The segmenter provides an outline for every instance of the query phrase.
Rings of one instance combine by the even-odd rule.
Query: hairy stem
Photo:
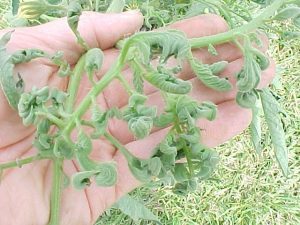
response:
[[[124,145],[120,143],[117,139],[110,134],[109,133],[105,133],[104,136],[107,140],[111,142],[125,157],[128,161],[133,158],[137,158],[131,154],[124,146]]]
[[[84,67],[85,63],[86,55],[83,55],[79,60],[75,67],[73,72],[71,76],[68,88],[68,92],[69,96],[66,103],[66,111],[67,113],[71,113],[73,109],[74,103],[75,105],[76,98],[78,91],[79,86],[81,81],[82,75],[83,77]]]
[[[53,180],[51,196],[50,209],[51,211],[49,225],[59,225],[60,213],[60,207],[62,190],[63,176],[62,166],[63,164],[63,159],[57,158],[54,161],[53,159],[54,164],[53,173]]]
[[[257,17],[247,24],[237,28],[231,30],[227,32],[205,37],[197,38],[190,39],[190,44],[192,48],[199,48],[207,46],[210,44],[214,45],[216,44],[220,44],[234,40],[237,37],[244,34],[254,30],[260,26],[264,21],[274,15],[275,12],[284,4],[284,0],[276,0],[276,1],[266,8],[263,13],[262,13]]]
[[[117,77],[125,89],[129,95],[132,94],[132,89],[127,81],[122,74],[118,74],[120,75]]]
[[[64,121],[63,121],[52,114],[51,113],[41,112],[37,112],[36,115],[45,117],[46,118],[56,125],[61,129],[64,127]]]
[[[89,108],[91,104],[93,99],[97,99],[95,98],[110,84],[113,79],[117,78],[121,72],[122,68],[124,67],[126,58],[130,45],[130,41],[127,41],[124,46],[119,57],[118,58],[116,63],[110,67],[109,71],[103,76],[101,80],[96,83],[90,91],[85,97],[80,104],[74,113],[73,113],[71,118],[70,118],[68,123],[63,131],[64,136],[65,135],[69,135],[75,126],[76,122],[76,120],[80,119]]]
[[[43,156],[38,155],[34,156],[22,159],[17,159],[14,161],[1,164],[0,165],[0,171],[1,171],[5,169],[14,168],[19,167],[20,168],[24,165],[32,163],[32,162],[41,160],[46,159],[50,159],[50,157],[48,156]]]

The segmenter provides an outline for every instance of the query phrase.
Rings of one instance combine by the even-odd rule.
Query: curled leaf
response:
[[[149,135],[150,132],[153,126],[153,119],[150,117],[145,116],[141,116],[139,117],[133,118],[129,120],[128,125],[130,130],[134,135],[136,138],[141,139]]]
[[[96,174],[98,172],[96,171],[82,171],[84,172],[79,172],[73,175],[71,179],[71,182],[74,187],[79,190],[84,189],[90,186],[91,184],[90,178]]]
[[[97,48],[95,48],[88,50],[88,52],[86,54],[85,65],[84,67],[86,72],[87,72],[89,79],[89,80],[93,82],[93,73],[100,70],[102,66],[104,57],[104,55],[101,49]]]
[[[178,78],[176,78],[170,74],[168,74],[164,73],[164,74],[156,72],[153,72],[144,77],[146,78],[146,80],[153,85],[161,90],[169,93],[178,94],[186,94],[190,92],[192,87],[191,83],[189,81],[185,81]]]
[[[237,85],[238,89],[242,92],[248,92],[257,87],[260,81],[261,71],[260,65],[257,62],[254,57],[255,57],[253,53],[250,53],[252,52],[247,50],[246,49],[244,58],[245,58],[244,66],[242,70],[237,76]]]
[[[115,163],[98,163],[96,169],[97,169],[97,173],[95,175],[95,181],[98,186],[107,187],[109,187],[115,185],[117,181],[117,168]]]
[[[187,165],[184,163],[177,163],[175,164],[174,173],[174,179],[175,177],[176,181],[181,182],[189,180],[190,176],[189,172],[187,168]]]
[[[20,50],[12,54],[11,59],[13,64],[25,63],[30,61],[36,58],[43,57],[45,56],[45,54],[42,50],[36,49],[27,49],[25,50]]]
[[[151,179],[151,173],[150,175],[147,166],[146,167],[144,162],[143,164],[143,160],[140,160],[136,158],[132,158],[132,159],[128,161],[128,165],[130,170],[136,179],[140,180],[142,182],[149,182]]]
[[[69,142],[65,137],[61,136],[60,136],[56,138],[55,141],[53,149],[53,152],[56,157],[61,158],[71,159],[73,157],[74,149],[72,143]]]
[[[228,65],[229,63],[226,61],[221,61],[214,63],[211,65],[209,67],[213,74],[218,74],[224,70]]]
[[[71,0],[68,6],[67,19],[67,21],[69,26],[75,35],[79,44],[85,49],[89,49],[88,45],[87,44],[81,36],[77,29],[78,27],[79,19],[82,13],[82,11],[81,0],[73,0],[72,2]]]
[[[154,119],[154,126],[159,127],[165,127],[172,123],[173,123],[174,119],[174,117],[173,113],[164,113],[160,115]]]
[[[88,155],[83,152],[84,153],[78,152],[76,152],[76,156],[79,163],[81,169],[84,170],[88,171],[93,170],[97,170],[97,166],[98,164],[90,159]]]
[[[257,63],[258,63],[261,69],[261,70],[265,70],[269,67],[270,63],[269,59],[260,51],[255,48],[252,48],[251,50],[254,55],[255,55]]]
[[[219,160],[218,154],[216,151],[208,149],[204,149],[201,154],[200,159],[199,167],[199,171],[197,171],[196,176],[201,180],[207,179],[207,178],[211,176],[211,175],[214,171]]]
[[[184,59],[190,51],[190,45],[184,33],[176,30],[169,30],[165,31],[161,31],[141,32],[134,35],[128,40],[132,44],[131,46],[135,48],[134,57],[140,59],[144,65],[149,65],[152,53],[152,47],[157,46],[161,49],[160,60],[161,63],[165,63],[170,56],[174,55],[178,59]]]
[[[172,141],[170,144],[171,138],[167,137],[159,144],[159,150],[163,153],[168,155],[175,154],[177,153],[177,149],[176,146],[172,145]]]
[[[226,91],[231,90],[232,86],[230,82],[225,78],[221,78],[213,74],[213,70],[217,72],[221,70],[222,70],[225,65],[225,63],[221,63],[210,66],[205,64],[203,64],[198,61],[194,59],[190,59],[190,64],[198,79],[206,86],[219,91]]]
[[[255,105],[257,101],[259,98],[259,96],[256,90],[253,90],[249,92],[238,92],[236,98],[237,103],[242,107],[247,108],[251,108],[255,107]]]
[[[11,56],[6,52],[6,48],[5,46],[9,41],[13,32],[7,32],[9,33],[4,34],[0,40],[0,82],[3,92],[7,99],[9,104],[13,109],[17,109],[17,106],[19,102],[21,95],[23,92],[23,85],[16,85],[19,83],[15,80],[13,71],[14,69],[14,64],[12,63]]]
[[[80,155],[81,154],[85,154],[87,155],[91,153],[92,149],[92,143],[90,137],[81,130],[79,133],[76,144],[76,148]]]
[[[60,51],[58,51],[50,58],[53,63],[58,66],[59,66],[59,68],[58,72],[57,72],[60,77],[65,77],[70,75],[71,73],[71,67],[69,63],[65,60],[63,59],[63,55],[64,53]]]

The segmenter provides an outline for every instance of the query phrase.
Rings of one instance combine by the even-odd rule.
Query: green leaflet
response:
[[[254,107],[256,103],[259,98],[259,96],[256,90],[252,89],[254,90],[252,90],[248,92],[238,92],[236,96],[236,101],[241,107],[246,108],[252,108]]]
[[[84,153],[76,152],[77,162],[78,160],[81,169],[84,170],[88,171],[92,170],[96,170],[97,164],[98,163],[96,163],[90,159],[88,155]]]
[[[18,12],[20,1],[18,0],[12,0],[12,11],[13,15],[16,15]]]
[[[112,1],[108,8],[106,12],[109,13],[121,13],[123,10],[125,6],[125,1],[123,0],[112,0]]]
[[[153,157],[149,159],[147,163],[148,169],[150,172],[152,176],[156,176],[156,178],[159,174],[162,168],[162,163],[159,157]]]
[[[187,195],[190,192],[192,192],[196,190],[197,188],[197,181],[194,179],[190,179],[192,180],[183,181],[185,182],[178,183],[174,186],[173,191],[175,194],[183,196]]]
[[[165,127],[169,125],[174,122],[174,117],[173,113],[164,113],[160,115],[154,119],[154,126],[159,127]]]
[[[14,65],[12,62],[11,57],[6,51],[5,45],[8,43],[11,37],[12,32],[9,32],[2,36],[0,40],[0,82],[3,92],[12,108],[17,109],[17,106],[20,99],[21,94],[23,91],[23,85],[17,85],[18,83],[14,78],[13,69],[14,69]]]
[[[259,112],[259,110],[258,106],[254,106],[252,109],[252,121],[250,125],[250,130],[251,138],[252,142],[257,154],[261,154],[262,150],[261,141],[261,120]]]
[[[181,96],[183,97],[179,98],[176,104],[176,110],[177,116],[180,122],[183,123],[187,122],[188,123],[192,126],[194,126],[195,120],[199,119],[200,118],[205,118],[211,121],[215,119],[217,111],[216,106],[216,105],[210,102],[204,102],[200,104],[189,97],[185,96]]]
[[[153,126],[153,120],[151,117],[143,116],[139,116],[141,117],[131,118],[128,122],[128,126],[130,130],[138,140],[144,138],[149,135],[151,130]]]
[[[61,136],[60,136],[56,138],[53,149],[53,152],[56,157],[61,158],[72,159],[73,155],[74,148],[73,144],[68,141],[65,137]]]
[[[201,180],[203,180],[209,178],[214,171],[218,162],[219,162],[219,157],[217,152],[213,150],[208,149],[204,149],[201,154],[200,157],[200,164],[199,166],[200,170],[196,173],[196,177],[197,177]]]
[[[69,75],[70,75],[71,71],[71,67],[69,63],[63,59],[64,52],[59,51],[55,53],[50,59],[53,63],[59,67],[59,69],[57,73],[60,77],[65,77]]]
[[[209,66],[209,67],[213,74],[218,74],[224,70],[228,65],[229,63],[226,61],[221,61],[214,63]]]
[[[137,179],[141,181],[142,182],[148,182],[152,179],[150,178],[156,177],[160,174],[162,167],[162,163],[159,157],[154,157],[149,159],[144,159],[132,158],[128,160],[128,165],[132,173],[135,177]]]
[[[20,50],[12,54],[11,59],[13,64],[25,63],[37,58],[46,56],[46,55],[42,50],[36,49],[27,49],[25,50]]]
[[[186,94],[190,92],[192,88],[192,86],[190,82],[189,81],[185,81],[175,77],[173,75],[164,73],[153,72],[144,76],[146,80],[154,86],[165,92],[176,94]]]
[[[80,3],[79,2],[79,1],[74,0],[70,2],[68,10],[68,16],[67,20],[69,25],[73,32],[77,32],[77,29],[80,15],[81,15],[82,8]]]
[[[149,65],[152,53],[152,47],[157,46],[161,49],[160,60],[161,63],[165,63],[170,56],[174,55],[177,59],[181,60],[185,58],[188,54],[190,50],[190,46],[188,41],[184,33],[176,30],[169,30],[165,31],[161,31],[143,32],[138,33],[127,40],[133,45],[130,45],[136,49],[133,53],[135,58],[140,59],[144,65]]]
[[[160,220],[147,208],[140,202],[134,199],[128,195],[124,195],[119,201],[114,204],[114,208],[115,207],[119,209],[125,214],[129,216],[131,218],[136,222],[139,220],[150,220],[155,222],[158,224],[162,224],[158,221]]]
[[[75,35],[79,44],[85,49],[88,50],[89,48],[85,41],[81,36],[77,29],[78,27],[79,19],[82,13],[82,11],[81,0],[71,0],[68,6],[67,18],[68,24],[71,29]]]
[[[300,16],[297,17],[293,19],[293,24],[300,29]]]
[[[218,55],[218,53],[213,45],[209,44],[208,47],[208,52],[213,55],[216,56]]]
[[[84,67],[86,72],[87,72],[89,79],[92,83],[94,83],[93,78],[93,73],[100,70],[102,66],[104,57],[104,55],[101,49],[97,48],[95,48],[88,50],[88,52],[86,54],[85,65]]]
[[[288,176],[289,172],[288,165],[288,150],[286,146],[284,130],[281,121],[279,114],[280,116],[280,108],[278,103],[269,90],[265,89],[263,89],[260,93],[263,108],[265,117],[270,133],[273,145],[274,145],[275,155],[278,162],[285,176]]]
[[[175,164],[174,173],[174,177],[177,182],[181,182],[186,181],[190,179],[190,175],[188,169],[187,170],[187,165],[184,163],[177,163]]]
[[[167,136],[159,145],[159,150],[164,154],[168,155],[172,155],[177,153],[177,150],[176,146],[172,146],[169,144],[172,144],[172,137]]]
[[[242,70],[237,76],[237,86],[240,92],[248,92],[257,87],[260,81],[261,71],[261,70],[260,66],[255,59],[255,55],[250,51],[252,50],[245,49],[244,60],[244,66]]]
[[[117,167],[115,163],[98,163],[97,166],[97,172],[95,176],[96,185],[104,187],[109,187],[115,185],[117,181]]]
[[[128,108],[124,110],[123,115],[123,119],[128,122],[128,126],[130,130],[134,135],[136,138],[141,139],[149,135],[150,132],[153,126],[153,121],[155,117],[157,112],[156,108],[152,107],[148,107],[144,105],[145,101],[146,101],[147,97],[138,93],[134,93],[129,99],[129,101]]]
[[[195,59],[190,59],[189,61],[193,71],[194,71],[199,80],[205,85],[215,90],[222,91],[228,91],[232,89],[232,85],[231,84],[227,79],[223,78],[221,78],[213,74],[212,69],[218,72],[218,70],[223,69],[221,68],[216,68],[216,65],[212,68],[208,65],[203,64]],[[217,66],[220,67],[224,67],[221,64]]]
[[[83,154],[87,155],[91,153],[92,149],[92,142],[89,136],[86,134],[81,130],[80,129],[76,144],[76,148],[79,153],[79,154]]]
[[[269,59],[267,58],[265,54],[262,53],[262,52],[255,48],[251,48],[251,52],[255,55],[256,59],[256,61],[259,65],[261,69],[261,70],[265,70],[269,67],[270,63]]]
[[[295,18],[299,16],[300,16],[300,7],[288,7],[283,9],[274,17],[272,18],[275,20],[286,20],[291,18]]]
[[[41,89],[38,89],[34,87],[30,93],[24,93],[22,94],[18,104],[18,109],[19,115],[23,120],[23,124],[26,126],[30,125],[35,123],[37,118],[36,113],[36,112],[41,110],[43,105],[48,101],[50,96],[49,90],[48,86]]]
[[[142,182],[149,182],[151,179],[151,173],[150,175],[147,166],[140,160],[136,158],[131,158],[133,159],[128,160],[128,165],[131,172],[134,176],[134,177]]]
[[[133,83],[135,90],[139,93],[143,94],[144,92],[144,81],[141,74],[143,73],[139,72],[141,71],[135,70],[133,74]]]
[[[94,171],[85,171],[83,172],[79,172],[73,175],[71,179],[71,182],[74,187],[79,190],[87,188],[91,183],[90,178],[96,174],[98,172]]]
[[[292,39],[296,39],[300,38],[300,32],[294,31],[296,32],[289,31],[284,32],[282,33],[282,37],[289,40]]]

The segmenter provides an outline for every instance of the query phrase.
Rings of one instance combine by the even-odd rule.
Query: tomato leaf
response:
[[[283,126],[279,115],[281,111],[278,103],[274,97],[269,90],[265,89],[263,89],[260,93],[263,108],[265,116],[266,121],[269,129],[273,145],[274,145],[275,155],[284,175],[288,176],[289,172],[288,163],[288,151],[285,140],[285,136]]]

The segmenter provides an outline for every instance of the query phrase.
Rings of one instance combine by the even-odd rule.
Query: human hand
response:
[[[43,160],[26,165],[21,169],[11,169],[4,172],[0,188],[0,225],[17,224],[47,224],[49,219],[52,172],[52,163],[48,160]],[[84,225],[92,224],[102,212],[123,195],[135,188],[140,184],[131,174],[128,168],[126,159],[107,141],[101,139],[94,143],[93,159],[99,161],[115,161],[118,166],[118,181],[115,186],[107,188],[99,187],[93,184],[84,191],[78,191],[71,187],[64,188],[62,197],[61,224]],[[192,81],[193,86],[192,97],[199,101],[208,100],[212,101],[218,105],[219,112],[216,120],[212,122],[200,120],[199,125],[202,130],[202,143],[210,147],[218,146],[242,131],[248,126],[251,119],[251,112],[238,106],[235,102],[236,89],[225,93],[221,93],[207,88],[196,79],[187,63],[179,76],[183,79]],[[130,12],[121,14],[107,15],[92,13],[85,13],[80,20],[79,31],[91,47],[99,47],[104,51],[105,57],[104,65],[97,78],[101,78],[116,59],[119,51],[113,48],[116,42],[125,35],[133,33],[142,26],[142,16],[136,12]],[[68,27],[65,18],[43,25],[30,28],[19,28],[14,32],[11,40],[8,45],[8,51],[13,52],[19,49],[30,48],[38,48],[50,53],[60,50],[65,52],[65,57],[71,65],[75,64],[83,52]],[[24,127],[16,112],[9,107],[2,92],[0,90],[0,163],[35,155],[36,151],[32,146],[34,127]],[[27,91],[33,87],[54,86],[65,90],[69,80],[60,78],[56,75],[57,67],[44,60],[35,60],[32,62],[16,66],[16,72],[20,73],[25,81]],[[151,155],[151,151],[164,136],[168,129],[154,130],[149,137],[136,141],[129,131],[126,124],[117,120],[111,120],[109,126],[109,132],[137,156],[144,159]],[[173,24],[171,28],[184,31],[189,38],[216,34],[227,30],[227,25],[220,17],[213,15],[205,15],[196,17]],[[210,64],[216,61],[225,60],[229,62],[228,67],[222,72],[222,76],[229,77],[230,82],[235,83],[234,75],[241,70],[243,63],[242,55],[234,45],[228,43],[217,46],[218,56],[212,56],[204,49],[197,50],[193,53],[204,62]],[[128,97],[126,92],[118,81],[114,81],[97,99],[102,108],[121,107],[127,105]],[[148,104],[155,105],[159,108],[163,108],[163,103],[155,89],[151,85],[145,87],[145,93],[149,96]],[[260,87],[267,86],[274,74],[274,62],[263,73]],[[86,75],[81,83],[78,99],[79,103],[91,87]],[[64,161],[64,172],[69,176],[77,172],[78,165],[73,161]],[[131,70],[127,69],[122,73],[130,82],[132,78]],[[266,43],[262,51],[266,50]]]

